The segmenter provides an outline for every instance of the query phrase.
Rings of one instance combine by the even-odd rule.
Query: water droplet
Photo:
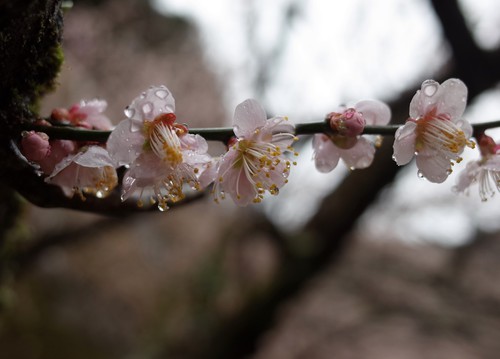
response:
[[[135,110],[131,108],[128,106],[127,106],[124,111],[125,115],[129,118],[132,118],[135,114]]]
[[[120,198],[122,202],[126,200],[125,195],[122,194],[120,197]]]
[[[161,89],[156,91],[155,90],[155,94],[158,98],[162,99],[165,99],[169,94],[169,92],[165,89]]]
[[[96,195],[97,198],[104,198],[105,196],[105,191],[101,190],[98,190],[95,195]]]
[[[438,88],[438,86],[434,81],[430,80],[429,82],[425,81],[422,86],[422,89],[425,96],[431,97],[437,92]]]
[[[395,155],[392,155],[392,161],[393,159],[396,163],[397,161],[397,159]]]
[[[160,201],[158,204],[158,209],[162,212],[164,212],[168,210],[169,208],[166,203],[165,201]]]
[[[424,177],[423,173],[419,170],[418,169],[417,176],[422,179],[424,178]]]
[[[141,108],[144,115],[147,116],[153,111],[153,104],[151,102],[147,102],[143,104]]]
[[[352,171],[356,170],[355,169],[355,167],[352,166],[348,168],[351,170]]]

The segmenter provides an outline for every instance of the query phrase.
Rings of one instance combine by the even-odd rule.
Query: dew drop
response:
[[[166,203],[167,202],[162,201],[158,203],[158,209],[162,212],[164,212],[168,210],[169,208]]]
[[[165,89],[162,89],[155,91],[155,96],[161,99],[165,99],[169,94],[169,92]]]
[[[395,155],[392,155],[392,161],[393,159],[396,163],[397,161],[397,159]]]
[[[95,195],[96,195],[97,198],[104,198],[105,196],[105,191],[101,190],[98,190]]]
[[[423,88],[423,92],[425,96],[431,97],[437,92],[438,88],[437,84],[433,81],[428,82],[430,83],[425,83],[424,81]]]
[[[423,173],[419,170],[418,169],[417,176],[422,179],[424,178],[424,177]]]
[[[144,115],[147,116],[151,114],[154,108],[152,103],[151,102],[147,102],[141,106],[143,107],[141,108]]]
[[[127,106],[124,111],[125,115],[129,118],[132,118],[135,114],[135,110],[131,108],[128,106]]]

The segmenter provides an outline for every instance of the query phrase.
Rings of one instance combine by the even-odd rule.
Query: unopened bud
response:
[[[339,135],[349,137],[355,137],[363,133],[364,128],[366,123],[361,113],[356,111],[354,108],[348,108],[342,113],[336,113],[334,112],[327,115],[326,119],[329,123],[331,128]]]

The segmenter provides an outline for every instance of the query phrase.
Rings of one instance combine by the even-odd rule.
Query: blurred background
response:
[[[399,169],[391,159],[393,138],[386,137],[371,169],[350,171],[341,163],[331,174],[318,174],[313,165],[310,138],[304,138],[296,145],[300,155],[289,182],[277,196],[249,208],[238,208],[229,200],[217,205],[208,197],[168,211],[116,218],[64,209],[42,209],[23,200],[19,217],[3,237],[0,291],[0,358],[262,358],[497,358],[500,347],[500,288],[495,279],[500,271],[500,204],[497,197],[482,203],[474,186],[467,197],[452,193],[457,173],[479,154],[467,150],[462,163],[444,184],[436,185],[418,178],[414,164]],[[500,119],[500,4],[493,0],[387,0],[383,1],[213,0],[207,5],[192,0],[80,0],[64,13],[64,63],[57,90],[43,100],[41,114],[48,115],[53,107],[68,107],[81,99],[102,98],[109,102],[107,113],[116,125],[124,117],[123,108],[150,85],[166,84],[175,96],[177,118],[191,127],[230,126],[235,105],[250,97],[262,101],[269,115],[286,115],[295,123],[321,120],[337,105],[372,98],[388,102],[393,110],[393,122],[402,123],[408,116],[409,101],[424,79],[461,78],[469,87],[469,107],[465,116],[472,122]],[[220,144],[210,143],[214,156],[224,150]],[[489,134],[498,140],[500,133],[493,130]]]

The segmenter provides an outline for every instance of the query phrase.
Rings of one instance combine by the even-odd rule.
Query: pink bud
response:
[[[328,114],[326,118],[330,125],[333,130],[339,135],[349,137],[355,137],[362,134],[365,126],[365,120],[360,112],[358,112],[353,108],[348,108],[342,113],[335,113],[335,112]]]
[[[30,161],[38,163],[48,157],[50,154],[51,147],[49,143],[49,138],[46,134],[41,132],[30,131],[28,132],[23,132],[22,136],[21,145],[21,150],[24,156]]]
[[[489,136],[482,133],[479,137],[479,148],[480,152],[483,157],[486,157],[492,154],[495,154],[498,146],[497,145],[493,139]]]

